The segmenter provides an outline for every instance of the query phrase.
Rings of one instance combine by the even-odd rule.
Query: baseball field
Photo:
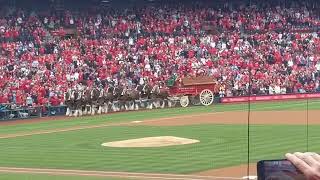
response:
[[[161,179],[165,180],[194,179],[202,180],[215,179],[242,179],[247,175],[248,125],[248,104],[221,104],[208,107],[197,106],[186,108],[178,108],[108,114],[99,116],[90,116],[78,118],[70,118],[62,117],[4,122],[0,122],[0,179],[21,180],[74,180],[94,180],[107,179],[111,180],[136,179]],[[320,100],[284,101],[251,104],[250,123],[250,175],[256,175],[255,164],[260,159],[281,159],[286,152],[305,151],[320,151]]]

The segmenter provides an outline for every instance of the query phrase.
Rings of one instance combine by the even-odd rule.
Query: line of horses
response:
[[[167,105],[168,107],[172,107],[176,102],[169,97],[168,89],[161,89],[158,85],[152,86],[148,84],[143,85],[138,85],[135,87],[130,89],[123,86],[110,86],[106,88],[99,87],[95,87],[91,88],[84,86],[81,88],[69,88],[65,94],[65,104],[67,107],[66,116],[76,116],[91,115],[107,113],[111,111],[115,112],[120,111],[127,111],[138,110],[141,108],[153,109],[154,108],[163,108]]]

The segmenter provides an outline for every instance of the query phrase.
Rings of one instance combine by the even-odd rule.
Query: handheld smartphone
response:
[[[282,159],[284,160],[267,160],[259,161],[257,165],[258,180],[306,180],[306,179],[302,173],[290,162],[290,161]]]

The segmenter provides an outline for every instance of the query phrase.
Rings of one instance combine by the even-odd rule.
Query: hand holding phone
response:
[[[259,161],[257,165],[258,179],[259,180],[306,180],[305,176],[289,161],[287,160],[265,160],[263,161]]]
[[[259,161],[257,165],[258,180],[320,180],[320,155],[316,153],[309,153],[311,152],[303,153],[297,152],[293,154],[289,153],[286,155],[287,160],[273,160]]]
[[[294,166],[298,169],[305,175],[307,180],[320,180],[320,155],[316,153],[309,153],[311,152],[303,153],[297,152],[293,154],[290,153],[286,154],[286,158],[291,162],[292,162]]]

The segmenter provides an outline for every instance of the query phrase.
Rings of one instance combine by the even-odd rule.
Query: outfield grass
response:
[[[242,125],[196,125],[192,126],[170,127],[146,127],[142,126],[134,127],[109,127],[51,134],[47,134],[9,139],[2,139],[0,145],[0,166],[54,168],[117,171],[140,172],[181,173],[189,173],[245,163],[246,161],[247,145],[246,126]],[[301,126],[295,126],[276,125],[272,126],[252,126],[252,140],[251,145],[252,149],[251,156],[253,162],[260,159],[281,158],[285,152],[300,151],[306,151],[305,132],[305,127]],[[101,147],[101,143],[111,141],[152,136],[161,136],[166,135],[196,139],[201,140],[199,144],[158,148],[132,148],[130,149]],[[315,151],[320,151],[320,145],[319,136],[317,130],[320,126],[310,126],[310,136],[313,141],[312,148]]]
[[[56,168],[61,169],[77,169],[111,171],[142,172],[175,173],[191,173],[246,163],[247,157],[247,125],[211,125],[199,125],[172,127],[146,127],[142,126],[130,127],[106,127],[48,134],[37,135],[7,139],[0,139],[0,166],[15,167]],[[167,109],[141,112],[120,113],[94,117],[77,118],[66,121],[55,121],[0,127],[0,134],[9,134],[39,130],[71,127],[77,125],[89,125],[140,120],[189,114],[226,111],[247,111],[247,104],[233,104],[231,105],[217,105],[213,107],[198,107]],[[307,151],[306,132],[306,127],[302,125],[251,125],[251,162],[264,159],[282,158],[286,152]],[[175,136],[200,140],[200,143],[190,145],[155,148],[134,148],[128,149],[103,147],[99,144],[104,142],[151,136],[161,136],[164,135]],[[271,110],[306,110],[306,101],[291,101],[287,102],[258,103],[252,104],[252,110],[258,111]],[[319,130],[320,126],[314,125],[309,127],[310,151],[320,151],[320,141]],[[41,179],[42,175],[26,175],[0,174],[0,179],[15,179],[20,180],[24,178]],[[320,101],[309,101],[309,109],[320,109]],[[58,179],[63,180],[63,177]]]
[[[240,104],[218,104],[213,106],[205,107],[201,106],[197,106],[186,108],[161,109],[148,111],[132,112],[116,113],[92,117],[88,116],[77,118],[69,119],[65,121],[58,120],[60,121],[51,120],[53,121],[40,122],[36,124],[25,124],[10,126],[0,126],[0,135],[6,134],[21,133],[40,130],[47,130],[61,128],[65,128],[77,126],[83,126],[104,124],[109,123],[128,122],[138,120],[148,120],[156,118],[177,116],[181,115],[185,115],[199,113],[217,112],[230,111],[248,111],[248,106],[245,102]],[[280,101],[276,102],[256,103],[252,103],[251,108],[252,110],[257,111],[282,110],[306,110],[306,106],[307,102],[305,99],[300,101]],[[309,109],[320,109],[320,100],[310,100],[309,105]]]
[[[0,173],[0,180],[125,180],[123,179],[110,178],[102,177],[104,178],[94,177],[89,177],[71,176],[62,176],[44,175],[26,174],[22,174],[4,173]],[[128,180],[130,179],[125,179]]]

